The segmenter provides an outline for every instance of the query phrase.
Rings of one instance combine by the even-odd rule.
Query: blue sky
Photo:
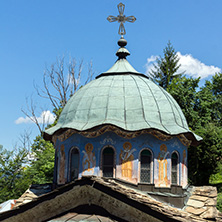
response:
[[[117,23],[110,23],[105,19],[110,15],[118,16],[117,4],[121,1],[111,0],[87,0],[83,1],[75,0],[37,0],[0,0],[0,100],[1,104],[0,115],[0,142],[6,149],[12,149],[19,141],[20,135],[27,131],[32,131],[32,139],[39,133],[35,125],[24,121],[19,123],[18,118],[25,117],[21,110],[26,107],[26,98],[33,96],[36,106],[44,110],[52,110],[48,101],[38,97],[33,86],[34,81],[41,86],[42,78],[45,68],[55,62],[57,58],[64,55],[67,57],[72,56],[79,62],[82,58],[85,63],[92,61],[94,70],[96,74],[106,71],[112,66],[116,59],[115,53],[118,49],[117,42],[119,38]],[[181,58],[183,67],[189,75],[202,77],[203,81],[210,78],[216,72],[221,71],[222,45],[221,39],[222,33],[221,25],[222,19],[222,0],[168,0],[150,1],[144,0],[136,1],[122,1],[125,5],[125,16],[134,15],[137,19],[134,24],[126,23],[126,38],[128,42],[127,48],[131,53],[129,60],[137,71],[144,73],[152,66],[152,62],[156,56],[161,55],[169,39]]]

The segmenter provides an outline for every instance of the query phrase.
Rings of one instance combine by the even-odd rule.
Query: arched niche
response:
[[[79,173],[79,168],[80,154],[79,149],[77,147],[73,147],[72,149],[71,147],[70,154],[69,173],[69,181],[74,181],[72,180],[78,179]]]
[[[153,183],[153,154],[151,150],[147,148],[143,148],[145,149],[142,149],[139,155],[139,164],[140,162],[139,171],[140,183]]]
[[[102,176],[105,177],[115,177],[115,149],[111,146],[107,146],[103,148],[101,152],[101,168]]]
[[[179,156],[178,152],[174,151],[171,156],[171,184],[174,185],[179,185]]]

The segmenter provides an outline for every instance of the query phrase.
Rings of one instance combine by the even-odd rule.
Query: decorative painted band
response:
[[[169,140],[173,138],[173,136],[167,135],[157,130],[153,129],[146,129],[138,131],[134,131],[132,132],[123,130],[115,126],[111,125],[103,125],[105,126],[96,127],[90,130],[84,131],[78,131],[73,129],[69,129],[65,130],[62,134],[55,134],[52,139],[52,140],[55,145],[56,140],[59,139],[60,141],[64,141],[72,135],[76,133],[88,138],[94,138],[99,136],[105,133],[110,131],[115,133],[119,136],[124,138],[131,139],[139,136],[143,134],[150,134],[163,141],[165,141]],[[192,141],[187,139],[184,135],[185,134],[180,134],[175,136],[180,140],[183,145],[188,146],[190,145]]]

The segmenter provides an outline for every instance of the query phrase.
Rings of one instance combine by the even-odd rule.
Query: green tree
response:
[[[204,85],[199,89],[199,84],[200,78],[187,78],[187,77],[177,73],[180,66],[178,57],[170,42],[164,50],[164,57],[158,58],[154,67],[155,69],[151,71],[150,75],[154,81],[168,91],[174,98],[180,106],[185,116],[191,130],[203,138],[203,142],[198,147],[190,147],[188,153],[189,179],[192,184],[197,185],[209,184],[209,177],[219,172],[219,167],[222,161],[221,159],[222,151],[222,83],[222,74],[220,73],[215,74],[210,81],[206,81]]]
[[[41,136],[37,136],[32,145],[32,151],[34,158],[30,163],[25,172],[25,176],[26,180],[27,181],[31,184],[35,184],[52,183],[53,179],[54,163],[54,159],[55,151],[53,146],[51,142],[45,141]]]
[[[221,120],[221,111],[222,105],[221,101],[220,80],[222,76],[221,74],[218,74],[213,77],[211,81],[206,81],[204,87],[198,88],[199,78],[198,79],[183,77],[176,79],[172,80],[171,84],[168,86],[167,91],[173,96],[180,106],[185,116],[189,126],[195,133],[203,138],[202,142],[199,146],[195,147],[189,147],[188,153],[189,179],[191,184],[198,185],[209,184],[209,179],[212,174],[216,174],[219,170],[219,166],[221,162],[222,148],[221,131],[222,133]]]
[[[198,185],[209,184],[209,179],[212,174],[219,172],[219,166],[221,161],[222,147],[221,132],[221,127],[219,123],[221,119],[221,112],[220,114],[221,105],[219,96],[214,93],[216,89],[218,93],[220,89],[216,83],[219,81],[215,81],[213,77],[211,81],[206,81],[205,85],[198,89],[198,84],[200,79],[188,78],[184,76],[180,78],[172,80],[171,84],[168,86],[167,90],[175,99],[180,106],[185,116],[189,126],[195,133],[203,138],[202,142],[199,146],[195,147],[189,147],[188,152],[188,158],[189,180],[191,184]],[[218,74],[215,78],[218,80]]]
[[[54,163],[54,149],[53,145],[49,142],[45,141],[41,136],[37,136],[32,145],[32,158],[30,158],[30,153],[24,148],[16,149],[9,151],[0,146],[0,203],[10,199],[16,199],[20,197],[31,184],[37,184],[52,183],[53,179]]]
[[[203,140],[199,146],[195,147],[189,147],[188,152],[188,161],[189,178],[191,183],[195,185],[208,185],[209,183],[210,176],[219,172],[219,168],[221,161],[222,151],[221,147],[222,143],[222,130],[221,128],[216,126],[212,123],[207,123],[209,124],[205,124],[205,127],[202,127],[196,130],[195,132],[203,138]]]
[[[188,78],[184,76],[183,77],[175,79],[173,79],[170,85],[168,85],[167,91],[172,95],[179,105],[182,110],[184,115],[185,115],[187,121],[190,128],[194,130],[194,129],[198,128],[199,122],[199,114],[197,108],[196,110],[197,93],[198,86],[200,79],[201,78],[195,78],[197,79],[192,78]]]
[[[181,77],[183,73],[178,74],[177,72],[181,65],[179,63],[179,58],[176,51],[175,50],[170,42],[171,41],[169,41],[166,47],[163,51],[164,55],[164,57],[161,57],[161,56],[156,59],[156,64],[154,64],[154,69],[152,69],[149,73],[150,76],[153,81],[158,84],[165,89],[167,89],[168,85],[171,84],[172,80],[175,78]]]
[[[212,115],[213,120],[217,125],[222,127],[222,73],[216,73],[212,78],[212,79],[213,80],[205,82],[207,83],[205,84],[210,85],[210,89],[214,97],[214,103],[213,110],[214,108],[213,117]]]
[[[222,95],[222,73],[217,73],[212,77],[212,81],[213,85],[212,90],[214,95],[218,96]]]
[[[28,161],[27,157],[28,153],[25,149],[20,149],[18,150],[14,149],[13,151],[9,151],[5,149],[1,146],[0,149],[0,202],[3,202],[10,199],[15,199],[19,197],[29,186],[29,185],[26,180],[25,182],[23,179],[25,168]]]

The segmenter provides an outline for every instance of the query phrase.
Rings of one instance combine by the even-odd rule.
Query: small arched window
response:
[[[171,157],[171,183],[174,184],[178,184],[178,154],[175,152],[174,152]]]
[[[109,147],[108,147],[104,149],[102,153],[102,167],[103,177],[113,177],[114,171],[114,152],[113,148]]]
[[[79,170],[79,153],[78,149],[74,148],[75,149],[72,149],[71,153],[70,172],[70,179],[71,181],[78,178]]]
[[[140,182],[149,183],[151,183],[151,163],[152,159],[151,161],[152,156],[151,152],[148,150],[143,150],[141,153],[140,162],[141,160],[140,171]]]

